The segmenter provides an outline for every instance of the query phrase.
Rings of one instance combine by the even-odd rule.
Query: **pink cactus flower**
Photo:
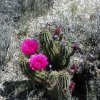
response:
[[[41,54],[36,54],[32,55],[29,59],[29,64],[32,70],[41,70],[45,68],[48,64],[47,57],[44,55],[40,53]]]
[[[20,45],[20,48],[21,52],[22,52],[27,55],[29,55],[35,53],[38,48],[39,44],[38,44],[37,40],[31,39],[26,39],[22,41]]]
[[[75,84],[72,80],[69,85],[69,89],[74,90],[75,86]]]
[[[69,68],[72,69],[70,70],[77,71],[77,66],[78,65],[74,64]]]

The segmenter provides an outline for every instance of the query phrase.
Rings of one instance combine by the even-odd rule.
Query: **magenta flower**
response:
[[[37,40],[31,39],[26,39],[22,41],[20,45],[20,48],[21,52],[22,52],[27,55],[29,55],[35,53],[38,48],[39,44],[38,44]]]
[[[78,65],[74,64],[69,68],[72,70],[77,71],[77,66]]]
[[[29,59],[29,64],[32,70],[41,70],[45,68],[48,64],[47,57],[44,55],[40,53],[41,54],[36,54],[32,55]]]
[[[72,81],[71,80],[69,87],[69,89],[74,90],[75,86],[75,83]]]

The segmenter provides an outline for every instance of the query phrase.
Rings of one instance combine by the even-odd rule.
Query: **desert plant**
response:
[[[77,43],[73,43],[73,45],[71,45],[71,41],[66,41],[66,38],[64,34],[62,33],[61,28],[60,26],[56,26],[56,29],[54,26],[54,29],[45,27],[40,33],[37,37],[38,41],[37,43],[36,40],[32,39],[26,39],[23,41],[22,42],[20,46],[21,51],[25,54],[24,55],[20,54],[19,57],[21,68],[24,73],[33,81],[35,81],[42,84],[45,88],[47,88],[49,92],[51,91],[50,95],[51,95],[53,99],[58,100],[60,100],[60,98],[64,99],[68,99],[71,98],[71,92],[69,88],[70,80],[71,82],[72,73],[69,69],[68,71],[67,68],[70,62],[70,57],[74,55],[75,51],[78,51],[79,49],[79,47],[75,44]],[[56,96],[53,97],[52,95],[54,91],[58,94],[55,95],[59,94],[60,95],[56,98],[55,98]],[[48,60],[49,64],[45,63],[48,62],[45,60]],[[32,43],[34,42],[35,44]],[[38,46],[38,50],[37,48]]]
[[[51,68],[54,70],[58,70],[63,69],[68,66],[70,58],[70,56],[71,56],[73,55],[75,51],[72,49],[71,50],[71,45],[69,45],[68,41],[65,40],[65,38],[64,34],[60,34],[59,36],[57,35],[55,35],[49,32],[49,30],[43,30],[45,31],[41,32],[40,37],[40,43],[42,51],[44,51],[44,53],[48,56],[49,62],[53,67]]]

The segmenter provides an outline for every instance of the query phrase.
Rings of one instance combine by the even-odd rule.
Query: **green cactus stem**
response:
[[[41,32],[39,40],[40,40],[40,45],[43,52],[44,50],[45,55],[47,55],[49,61],[49,65],[50,64],[54,67],[51,69],[56,70],[60,70],[65,68],[69,63],[70,56],[72,56],[68,50],[69,48],[69,44],[64,44],[66,45],[61,44],[61,42],[63,38],[59,40],[53,40],[52,35],[49,30],[45,30]]]

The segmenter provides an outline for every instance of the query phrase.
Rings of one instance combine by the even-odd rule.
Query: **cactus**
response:
[[[74,49],[71,51],[71,46],[69,42],[67,40],[67,44],[65,40],[64,34],[58,34],[60,35],[56,38],[53,38],[53,34],[51,33],[49,32],[51,31],[44,29],[46,30],[43,30],[39,36],[40,48],[40,52],[44,53],[48,58],[49,65],[44,69],[40,71],[41,70],[33,70],[29,67],[30,66],[26,64],[28,64],[28,60],[29,56],[26,57],[21,55],[21,57],[19,57],[20,62],[21,66],[20,66],[23,72],[33,81],[35,80],[37,82],[43,84],[44,87],[47,88],[50,94],[53,99],[51,100],[69,100],[70,96],[71,95],[68,86],[69,88],[69,83],[71,78],[70,73],[68,73],[65,67],[67,67],[70,61],[70,57],[73,56],[74,52],[75,52]],[[48,71],[48,66],[50,65],[52,66],[52,70]],[[38,54],[38,51],[37,52]],[[51,91],[53,92],[50,92]],[[55,96],[56,95],[58,96]]]
[[[69,54],[70,56],[70,52],[68,52],[68,46],[70,45],[66,44],[64,45],[60,43],[62,42],[61,41],[64,39],[62,38],[63,39],[53,40],[52,35],[49,30],[44,30],[40,35],[40,39],[39,37],[41,49],[44,51],[45,55],[47,55],[49,60],[49,64],[50,64],[54,67],[51,69],[56,70],[60,70],[65,68],[70,63],[65,61],[69,61],[67,60],[70,59]]]
[[[28,57],[24,55],[20,55],[19,53],[19,62],[20,60],[19,64],[20,62],[20,67],[22,71],[27,77],[33,81],[35,81],[39,83],[43,84],[43,86],[50,86],[49,82],[47,81],[48,77],[48,72],[44,71],[46,70],[38,71],[33,71],[29,66],[28,61]]]
[[[71,97],[69,89],[69,85],[71,77],[70,76],[67,72],[63,72],[63,70],[60,74],[59,72],[58,82],[57,86],[58,84],[58,91],[59,95],[58,100],[69,100],[70,96]]]
[[[52,100],[70,100],[71,96],[71,91],[70,93],[69,87],[71,76],[66,72],[62,70],[63,71],[56,72],[58,71],[52,71],[49,76],[50,77],[50,81],[53,86],[53,89],[49,89],[49,90],[51,94]]]

